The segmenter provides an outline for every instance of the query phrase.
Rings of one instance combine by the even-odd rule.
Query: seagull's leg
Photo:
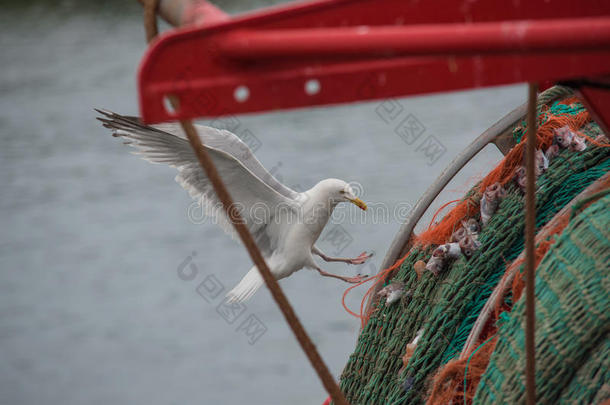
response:
[[[368,275],[361,275],[353,277],[350,277],[342,276],[326,272],[317,266],[315,266],[315,268],[320,274],[321,275],[325,277],[330,277],[339,279],[348,283],[358,283],[363,281],[367,276]]]
[[[337,258],[328,256],[319,249],[313,245],[312,252],[320,257],[327,262],[344,262],[350,264],[356,265],[365,263],[369,258],[373,256],[373,253],[368,254],[367,252],[362,252],[358,257],[354,258]]]

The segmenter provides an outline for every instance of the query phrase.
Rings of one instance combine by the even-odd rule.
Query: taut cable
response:
[[[526,354],[526,383],[527,405],[534,405],[536,396],[535,377],[535,251],[536,193],[535,156],[537,131],[536,113],[537,84],[530,82],[528,96],[527,134],[526,145],[526,182],[525,211],[526,221],[525,225],[526,275],[526,319],[525,338]]]

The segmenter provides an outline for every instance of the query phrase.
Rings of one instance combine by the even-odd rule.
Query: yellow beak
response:
[[[367,210],[367,206],[361,199],[357,198],[353,199],[350,199],[350,200],[353,204],[366,211]]]

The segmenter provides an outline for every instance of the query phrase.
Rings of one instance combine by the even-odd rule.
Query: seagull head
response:
[[[342,180],[336,179],[327,179],[320,182],[317,186],[322,186],[324,190],[328,193],[331,200],[336,203],[343,202],[350,202],[363,210],[367,210],[367,206],[361,199],[357,197],[352,187],[346,182]]]

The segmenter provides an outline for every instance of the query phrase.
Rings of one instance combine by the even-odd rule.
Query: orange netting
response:
[[[502,293],[495,304],[494,313],[488,320],[478,340],[477,348],[465,356],[450,361],[438,371],[433,380],[428,404],[466,403],[473,398],[478,384],[487,367],[497,341],[495,334],[497,330],[496,323],[502,312],[510,311],[504,300]],[[592,144],[602,147],[610,147],[610,144],[594,139],[579,131],[591,118],[588,112],[584,111],[575,115],[552,115],[547,108],[542,110],[544,122],[539,126],[537,133],[537,148],[545,150],[553,144],[554,130],[566,126]],[[417,241],[422,244],[438,244],[445,243],[456,228],[460,226],[461,222],[477,213],[479,204],[471,197],[463,201],[445,216],[440,223],[418,236]],[[477,190],[480,194],[489,186],[497,182],[504,186],[513,179],[515,169],[522,164],[526,137],[524,135],[521,140],[487,176],[480,183]],[[555,241],[553,236],[560,234],[569,223],[570,215],[564,214],[553,228],[549,230],[547,239],[539,243],[535,252],[535,267],[537,267]],[[513,303],[519,299],[524,289],[523,272],[515,271],[517,267],[522,266],[524,259],[519,257],[507,269],[499,285],[506,284],[511,273],[515,273],[512,285]],[[560,102],[564,104],[571,104],[579,101],[575,96]],[[486,337],[489,340],[482,343]],[[464,376],[467,369],[466,379]]]
[[[427,402],[429,404],[443,404],[448,403],[459,404],[472,399],[481,378],[486,369],[498,338],[494,338],[489,342],[482,343],[466,357],[462,356],[449,362],[441,368],[434,378],[430,396]],[[550,229],[546,230],[549,236],[538,244],[535,251],[535,269],[555,242],[555,236],[560,234],[566,228],[570,221],[571,210],[557,218],[557,223]],[[498,285],[504,285],[512,273],[516,271],[512,284],[512,301],[515,302],[519,300],[525,287],[524,273],[515,270],[524,264],[524,257],[519,257],[508,266],[503,277]],[[495,304],[494,313],[488,320],[477,342],[482,342],[488,336],[493,336],[497,331],[496,325],[501,313],[512,310],[504,301],[504,294],[499,295]],[[464,392],[464,374],[467,367],[468,371],[466,392]],[[581,210],[592,204],[593,200],[582,205]]]
[[[423,245],[438,244],[445,243],[451,235],[460,226],[461,221],[473,216],[479,211],[479,199],[473,196],[464,200],[451,210],[439,223],[417,236],[417,241]],[[591,119],[587,111],[572,115],[553,115],[545,108],[543,116],[544,122],[538,127],[536,148],[545,150],[552,145],[554,137],[554,130],[566,126],[595,145],[602,146],[606,145],[578,131]],[[487,187],[495,183],[500,183],[503,187],[513,178],[516,168],[523,164],[523,154],[525,146],[525,135],[521,140],[485,178],[478,185],[477,191],[482,194]],[[577,100],[576,98],[565,99],[564,104],[569,104]]]
[[[368,299],[374,299],[373,294],[377,286],[385,281],[390,272],[398,268],[408,256],[409,252],[388,268],[381,271],[377,274],[347,288],[342,297],[342,304],[344,308],[349,314],[358,318],[361,320],[361,328],[364,328],[370,317],[371,311],[365,313],[365,304]],[[360,312],[356,313],[349,309],[345,302],[347,294],[353,289],[371,280],[376,280],[366,292],[361,301],[360,308]]]
[[[498,338],[492,335],[491,340],[480,345],[468,356],[464,358],[455,359],[448,362],[434,378],[432,392],[426,403],[430,405],[443,404],[465,404],[473,399],[479,382],[487,366],[489,359],[495,348]],[[464,383],[466,383],[466,389],[464,389]],[[464,373],[467,372],[466,379]]]
[[[439,223],[435,224],[436,218],[440,212],[450,204],[460,200],[450,201],[439,208],[434,215],[428,229],[421,234],[415,237],[415,243],[426,246],[432,244],[441,244],[446,242],[454,231],[461,226],[461,221],[477,215],[479,211],[480,194],[489,186],[497,182],[504,186],[512,179],[516,168],[522,164],[526,137],[524,135],[521,140],[503,159],[480,183],[477,188],[476,193],[458,203],[455,207],[446,214]],[[365,304],[367,300],[374,299],[372,295],[379,284],[385,281],[389,273],[400,266],[407,256],[405,255],[389,268],[382,270],[376,275],[368,278],[346,289],[342,298],[342,305],[347,312],[361,320],[361,324],[363,328],[370,317],[370,313],[364,313]],[[590,119],[589,113],[584,111],[575,115],[554,115],[549,112],[549,107],[542,109],[544,122],[539,127],[537,133],[537,148],[545,150],[553,143],[554,130],[566,126],[596,146],[610,146],[593,139],[579,131]],[[375,280],[362,299],[359,313],[350,310],[345,303],[345,298],[350,291],[371,280]],[[568,105],[578,101],[578,97],[571,97],[560,102]]]

